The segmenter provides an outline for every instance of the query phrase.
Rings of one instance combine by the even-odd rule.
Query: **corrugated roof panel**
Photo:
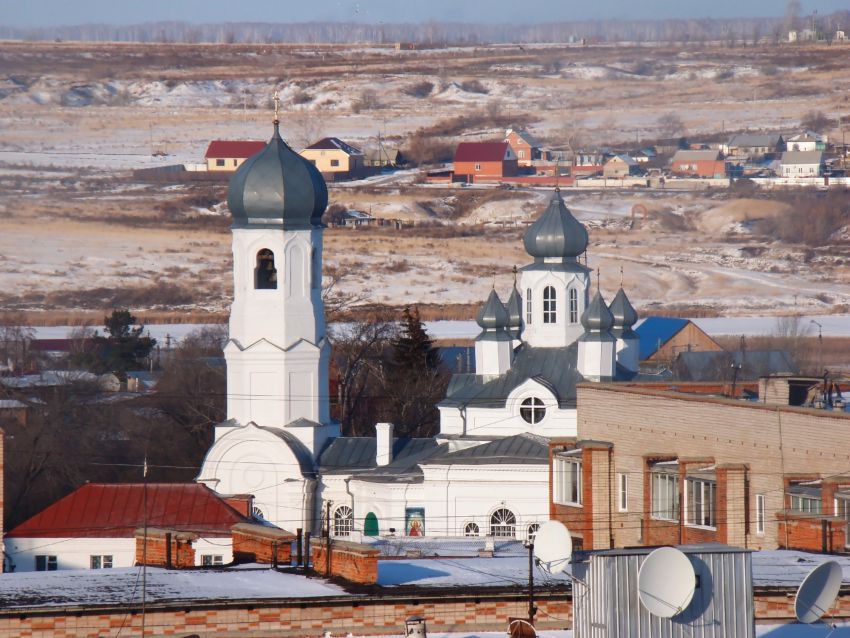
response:
[[[205,159],[214,158],[248,158],[262,151],[265,147],[266,143],[262,141],[239,141],[213,140],[209,145],[204,157]]]
[[[680,318],[660,317],[652,316],[646,318],[635,330],[640,339],[639,346],[639,359],[643,360],[648,358],[686,326],[689,320]]]

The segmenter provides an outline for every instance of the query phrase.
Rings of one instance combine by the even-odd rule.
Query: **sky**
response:
[[[786,0],[714,0],[710,3],[693,0],[527,0],[520,2],[514,0],[355,0],[181,0],[28,0],[0,0],[0,24],[17,27],[39,27],[90,23],[129,24],[157,21],[181,21],[197,23],[236,22],[291,22],[324,21],[395,22],[454,21],[499,23],[516,21],[525,23],[612,18],[636,19],[781,16],[785,12]],[[816,10],[821,14],[848,9],[848,0],[802,0],[803,15]]]

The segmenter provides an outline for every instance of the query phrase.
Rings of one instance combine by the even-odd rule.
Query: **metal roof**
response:
[[[684,161],[718,161],[720,158],[720,151],[716,150],[679,150],[674,155],[671,162]]]
[[[609,305],[609,309],[614,319],[613,326],[614,329],[622,332],[631,332],[631,329],[638,320],[638,316],[635,310],[622,287],[620,287],[612,301]]]
[[[781,165],[804,164],[809,164],[818,165],[822,163],[823,157],[823,151],[785,151],[781,157]]]
[[[325,181],[313,164],[293,151],[280,136],[278,124],[275,123],[272,138],[262,151],[245,161],[231,178],[227,198],[228,206],[233,217],[233,228],[281,228],[285,230],[304,230],[321,225],[321,218],[327,205],[328,197]]]
[[[732,365],[741,365],[737,375],[737,380],[754,380],[769,374],[796,374],[798,370],[789,353],[783,350],[749,350],[730,352],[683,352],[679,353],[673,366],[674,373],[677,379],[688,381],[714,381],[731,379],[733,375]]]
[[[614,322],[614,317],[603,299],[599,290],[597,290],[591,302],[585,309],[581,317],[581,323],[586,331],[601,332],[606,332],[610,330]]]
[[[639,337],[639,357],[641,361],[653,355],[663,345],[677,334],[689,323],[689,319],[652,316],[646,318],[635,330]]]
[[[504,464],[548,464],[549,451],[546,439],[527,433],[523,433],[452,452],[436,455],[422,461],[420,465],[481,465]]]
[[[446,397],[439,405],[445,407],[469,407],[498,408],[505,407],[508,396],[513,390],[530,379],[536,380],[551,390],[562,408],[575,406],[576,384],[585,381],[576,369],[577,353],[577,342],[562,348],[533,348],[524,343],[515,352],[515,358],[509,371],[493,379],[475,374],[454,374],[449,383]]]
[[[436,452],[439,444],[432,438],[396,438],[393,442],[393,461],[385,466],[378,467],[376,463],[377,441],[372,437],[338,437],[331,442],[320,455],[318,462],[322,472],[327,473],[342,472],[346,473],[377,469],[380,473],[394,473],[405,472],[415,465],[417,460]]]
[[[132,484],[92,484],[85,485],[58,501],[7,533],[6,537],[48,538],[67,537],[132,537],[135,530],[144,525],[223,536],[228,536],[233,525],[247,520],[205,485],[195,484],[136,483]]]
[[[454,162],[491,161],[502,161],[506,159],[510,159],[509,144],[506,142],[463,142],[458,145],[455,153]]]
[[[239,141],[213,140],[209,145],[204,156],[205,159],[216,158],[248,158],[262,151],[265,147],[266,143],[262,141]]]
[[[559,191],[556,189],[546,209],[538,219],[530,225],[523,238],[524,245],[526,252],[537,260],[542,260],[546,258],[561,258],[573,260],[587,250],[588,234],[585,226],[578,221],[567,208]]]
[[[359,149],[350,145],[335,137],[326,137],[305,148],[304,150],[310,149],[321,150],[340,150],[349,155],[361,155],[364,153]]]
[[[737,134],[732,137],[727,145],[730,147],[773,147],[777,146],[783,142],[782,136],[778,134]]]
[[[508,312],[495,290],[493,287],[485,303],[479,311],[476,317],[476,321],[479,326],[484,329],[497,330],[506,328],[508,326],[509,318]]]

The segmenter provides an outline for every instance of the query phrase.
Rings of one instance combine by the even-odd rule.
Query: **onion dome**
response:
[[[494,289],[492,289],[487,300],[480,310],[476,318],[478,325],[485,330],[496,330],[505,329],[508,325],[509,319],[508,312]]]
[[[614,330],[628,333],[638,320],[638,316],[622,287],[621,287],[610,304],[609,309],[614,318],[613,326]]]
[[[572,214],[566,206],[559,191],[556,190],[546,210],[527,230],[523,239],[526,252],[537,260],[549,258],[567,259],[574,260],[586,250],[588,242],[588,234],[586,229]]]
[[[581,322],[586,331],[599,332],[604,332],[609,331],[612,327],[615,319],[598,290],[596,294],[581,316]]]
[[[513,287],[510,296],[506,305],[506,309],[508,313],[508,327],[513,333],[518,334],[522,324],[522,301],[519,293],[516,287]]]
[[[227,202],[233,218],[233,228],[280,228],[284,230],[305,230],[321,225],[321,218],[328,201],[327,187],[322,176],[313,164],[292,150],[280,136],[278,122],[274,121],[274,135],[264,149],[244,162],[231,179],[228,191]]]

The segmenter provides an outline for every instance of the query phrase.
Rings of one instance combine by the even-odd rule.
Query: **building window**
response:
[[[225,165],[225,159],[216,159],[216,166],[219,167],[224,167]]]
[[[90,569],[109,569],[113,567],[113,555],[90,555]]]
[[[335,536],[349,536],[353,530],[353,511],[348,505],[342,505],[335,510],[333,517],[333,531]]]
[[[255,289],[277,289],[277,271],[275,267],[274,255],[272,251],[268,249],[261,249],[257,254],[255,272]]]
[[[623,512],[628,512],[628,473],[618,473],[618,511]]]
[[[481,171],[481,165],[479,164],[475,164],[474,169],[476,171]]]
[[[569,290],[569,320],[571,324],[578,323],[578,308],[577,291],[574,287]]]
[[[219,566],[223,565],[223,556],[219,555],[204,554],[202,557],[202,566],[208,567],[213,566]]]
[[[490,518],[490,536],[496,537],[509,538],[515,537],[516,518],[512,511],[505,508],[500,508],[493,512]]]
[[[543,324],[552,324],[556,322],[556,292],[554,286],[548,286],[544,288],[543,297]]]
[[[535,539],[536,535],[540,528],[540,524],[536,523],[528,525],[527,530],[526,539],[528,543],[533,543]]]
[[[678,521],[679,515],[678,475],[664,472],[651,472],[652,518],[663,520]]]
[[[822,501],[820,497],[808,496],[796,494],[792,494],[790,500],[791,510],[795,512],[819,514],[822,512]]]
[[[554,462],[553,483],[553,497],[555,502],[560,504],[577,505],[582,505],[582,462],[578,459],[555,458]]]
[[[523,400],[520,405],[520,415],[526,422],[533,425],[542,421],[546,413],[546,408],[543,401],[536,397],[530,397]]]
[[[532,323],[532,311],[533,307],[532,302],[532,289],[527,287],[526,294],[526,323],[527,325]]]
[[[337,159],[331,159],[330,162],[331,167],[339,167],[339,160]]]
[[[686,524],[705,527],[716,527],[716,483],[713,481],[687,478],[685,495],[686,501]]]
[[[56,555],[35,555],[35,571],[56,571],[58,568],[58,563]]]
[[[525,151],[523,150],[519,150],[517,154],[518,156],[518,158],[525,158]]]
[[[263,511],[258,507],[253,505],[252,510],[252,515],[255,519],[264,520],[265,520],[265,517]]]
[[[764,535],[765,531],[765,496],[762,494],[756,494],[756,533],[759,535]]]
[[[232,163],[234,167],[238,166],[238,160],[233,158]]]
[[[835,497],[834,501],[835,511],[835,516],[844,519],[847,523],[848,532],[850,532],[850,495],[841,495]],[[844,546],[850,546],[850,536],[848,536]]]
[[[480,529],[478,523],[470,522],[465,525],[464,530],[464,536],[469,537],[477,537],[480,533]]]

